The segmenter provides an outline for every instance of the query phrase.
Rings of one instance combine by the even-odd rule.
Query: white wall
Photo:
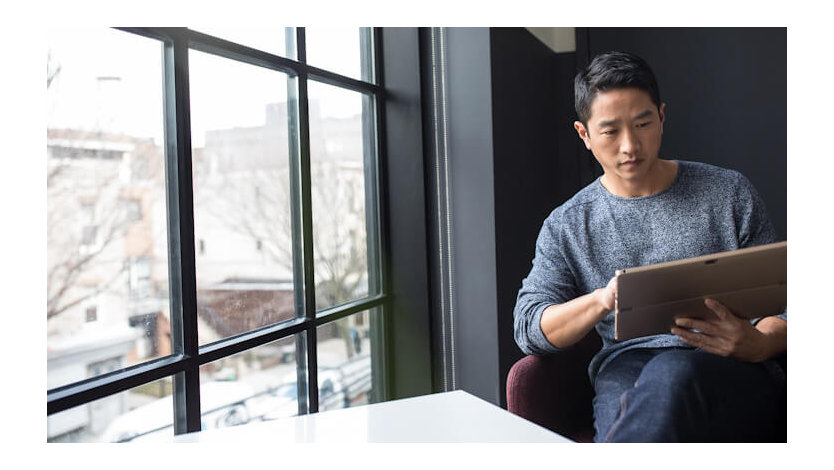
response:
[[[527,27],[526,29],[532,33],[537,38],[554,51],[558,53],[567,52],[575,52],[576,48],[575,41],[575,28],[571,27]]]

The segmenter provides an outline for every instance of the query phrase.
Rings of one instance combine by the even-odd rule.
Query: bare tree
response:
[[[324,308],[353,299],[367,278],[367,266],[364,200],[364,189],[361,178],[346,178],[344,173],[356,173],[355,169],[345,172],[333,161],[316,163],[312,166],[313,228],[313,244],[317,307]],[[223,223],[230,231],[245,235],[259,245],[273,261],[291,273],[293,267],[291,210],[289,188],[289,175],[287,167],[278,167],[221,173],[221,177],[197,189],[195,206],[200,205],[206,213]]]
[[[362,168],[333,161],[315,161],[311,168],[313,221],[312,234],[316,296],[316,308],[322,309],[355,299],[363,294],[368,272]],[[228,230],[246,237],[285,272],[291,273],[293,269],[293,233],[289,184],[289,171],[286,164],[273,164],[268,166],[240,171],[217,171],[211,176],[198,177],[195,193],[195,218],[199,218],[201,213],[218,221]],[[336,323],[337,332],[344,340],[348,357],[352,357],[356,352],[347,321]]]
[[[62,142],[75,141],[82,147],[74,148],[54,144],[48,147],[47,181],[47,319],[53,318],[104,292],[125,293],[124,273],[131,267],[125,256],[124,241],[132,226],[138,222],[130,204],[141,203],[128,195],[129,183],[125,184],[119,174],[125,171],[123,154],[103,154],[93,149],[83,148],[84,143],[96,140],[118,138],[100,133],[52,129],[47,132],[53,140]],[[153,144],[135,144],[132,154],[133,161],[160,159]],[[134,244],[133,256],[152,255],[152,236]],[[159,175],[136,175],[139,179],[152,178]],[[117,139],[129,142],[130,138],[120,137]]]
[[[48,51],[47,66],[47,90],[51,86],[52,82],[59,74],[61,70],[61,64],[57,63],[53,60],[51,51]]]
[[[58,129],[48,128],[47,133],[47,319],[53,318],[104,292],[125,292],[124,274],[130,267],[123,248],[117,245],[123,244],[132,226],[138,222],[131,210],[136,201],[128,194],[131,186],[145,186],[161,177],[161,153],[152,141],[136,139],[130,136],[107,134],[100,130]],[[47,58],[47,91],[51,88],[61,76],[62,66],[49,50]],[[133,256],[151,255],[153,240],[151,236],[133,245]],[[114,145],[122,151],[111,150],[102,143]],[[125,160],[129,149],[130,161]],[[125,182],[124,172],[129,176]]]
[[[123,210],[104,197],[106,187],[96,188],[96,192],[88,195],[88,209],[82,212],[100,213],[82,225],[77,222],[81,204],[73,199],[73,190],[57,183],[63,174],[70,177],[75,173],[61,165],[56,165],[50,172],[48,189],[47,242],[48,247],[47,290],[47,319],[52,318],[110,288],[123,276],[124,266],[106,266],[96,271],[106,276],[88,288],[79,289],[81,283],[89,284],[84,278],[93,268],[101,267],[104,253],[118,240],[126,224]]]
[[[339,168],[339,162],[328,161],[313,165],[312,170],[314,264],[316,275],[317,306],[323,308],[335,305],[355,298],[363,282],[367,282],[368,263],[367,258],[363,179],[356,176],[363,174],[361,168]]]

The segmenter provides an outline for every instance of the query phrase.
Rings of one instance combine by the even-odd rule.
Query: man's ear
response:
[[[665,121],[665,109],[666,103],[662,102],[659,108],[659,113],[660,127],[661,135],[663,131],[663,125]]]
[[[586,147],[590,152],[591,148],[589,140],[590,139],[586,128],[584,124],[580,121],[574,121],[574,127],[578,134],[585,144]]]

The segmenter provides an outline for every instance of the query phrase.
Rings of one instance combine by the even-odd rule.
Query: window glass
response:
[[[296,352],[296,338],[290,337],[209,363],[200,368],[200,382],[201,408],[203,429],[231,426],[298,415],[298,398]]]
[[[370,65],[372,61],[370,41],[370,28],[354,28],[308,27],[305,31],[306,57],[307,64],[355,79],[373,82],[373,76]]]
[[[298,120],[298,80],[304,78],[190,49],[187,59],[188,97],[190,122],[197,315],[196,330],[184,331],[186,343],[195,337],[201,346],[288,320],[299,314],[294,297],[300,228],[291,225],[302,204],[290,191],[290,170],[301,182],[301,172],[291,162],[299,150],[310,150],[311,198],[313,259],[314,279],[304,279],[307,289],[314,284],[319,311],[378,293],[379,285],[374,98],[370,95],[309,80],[309,143]],[[54,389],[172,354],[171,317],[169,287],[166,179],[166,148],[164,119],[178,119],[163,108],[163,91],[183,92],[163,85],[163,42],[125,31],[92,28],[50,31],[47,59],[47,257],[48,263],[47,322],[48,390]],[[301,333],[198,366],[200,361],[169,359],[175,368],[164,373],[199,372],[201,428],[206,429],[284,418],[309,409],[305,397],[310,367],[317,367],[320,411],[376,401],[377,379],[380,344],[375,341],[380,309],[374,308],[316,327],[311,321]],[[175,410],[169,377],[47,416],[48,442],[82,442],[171,441]],[[372,79],[370,29],[308,28],[307,57],[312,65],[357,79]],[[294,28],[195,28],[201,32],[284,57],[295,58]],[[49,393],[50,407],[88,395],[84,387],[71,387],[65,397]],[[317,363],[307,365],[305,339],[317,328]],[[115,375],[95,392],[125,383],[122,375]],[[150,35],[168,36],[165,29],[141,28]],[[138,377],[157,377],[151,363]],[[178,128],[183,123],[167,122],[167,128]]]
[[[290,319],[294,316],[293,270],[287,105],[287,78],[285,74],[191,50],[189,57],[191,98],[194,195],[195,253],[200,344],[205,344],[267,325]]]
[[[47,375],[50,389],[171,353],[168,287],[168,261],[162,103],[162,44],[158,41],[111,29],[51,30],[48,40],[47,67]]]
[[[323,411],[360,405],[375,401],[374,396],[372,370],[372,351],[375,347],[372,332],[376,317],[371,311],[364,311],[321,326],[317,330],[318,381],[319,387],[319,410]]]
[[[169,377],[75,407],[47,417],[47,442],[170,442],[174,434],[173,427],[172,379]]]
[[[310,145],[313,221],[314,265],[317,309],[323,309],[368,295],[368,263],[367,248],[365,163],[373,149],[366,144],[367,128],[372,119],[367,104],[370,100],[363,94],[311,81],[309,85]]]

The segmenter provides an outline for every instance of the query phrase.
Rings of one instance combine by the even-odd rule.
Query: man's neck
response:
[[[617,178],[613,178],[606,174],[602,175],[601,182],[604,188],[615,195],[628,198],[649,196],[663,191],[671,186],[676,178],[678,170],[678,163],[673,161],[657,159],[644,177],[638,181],[630,181]]]

